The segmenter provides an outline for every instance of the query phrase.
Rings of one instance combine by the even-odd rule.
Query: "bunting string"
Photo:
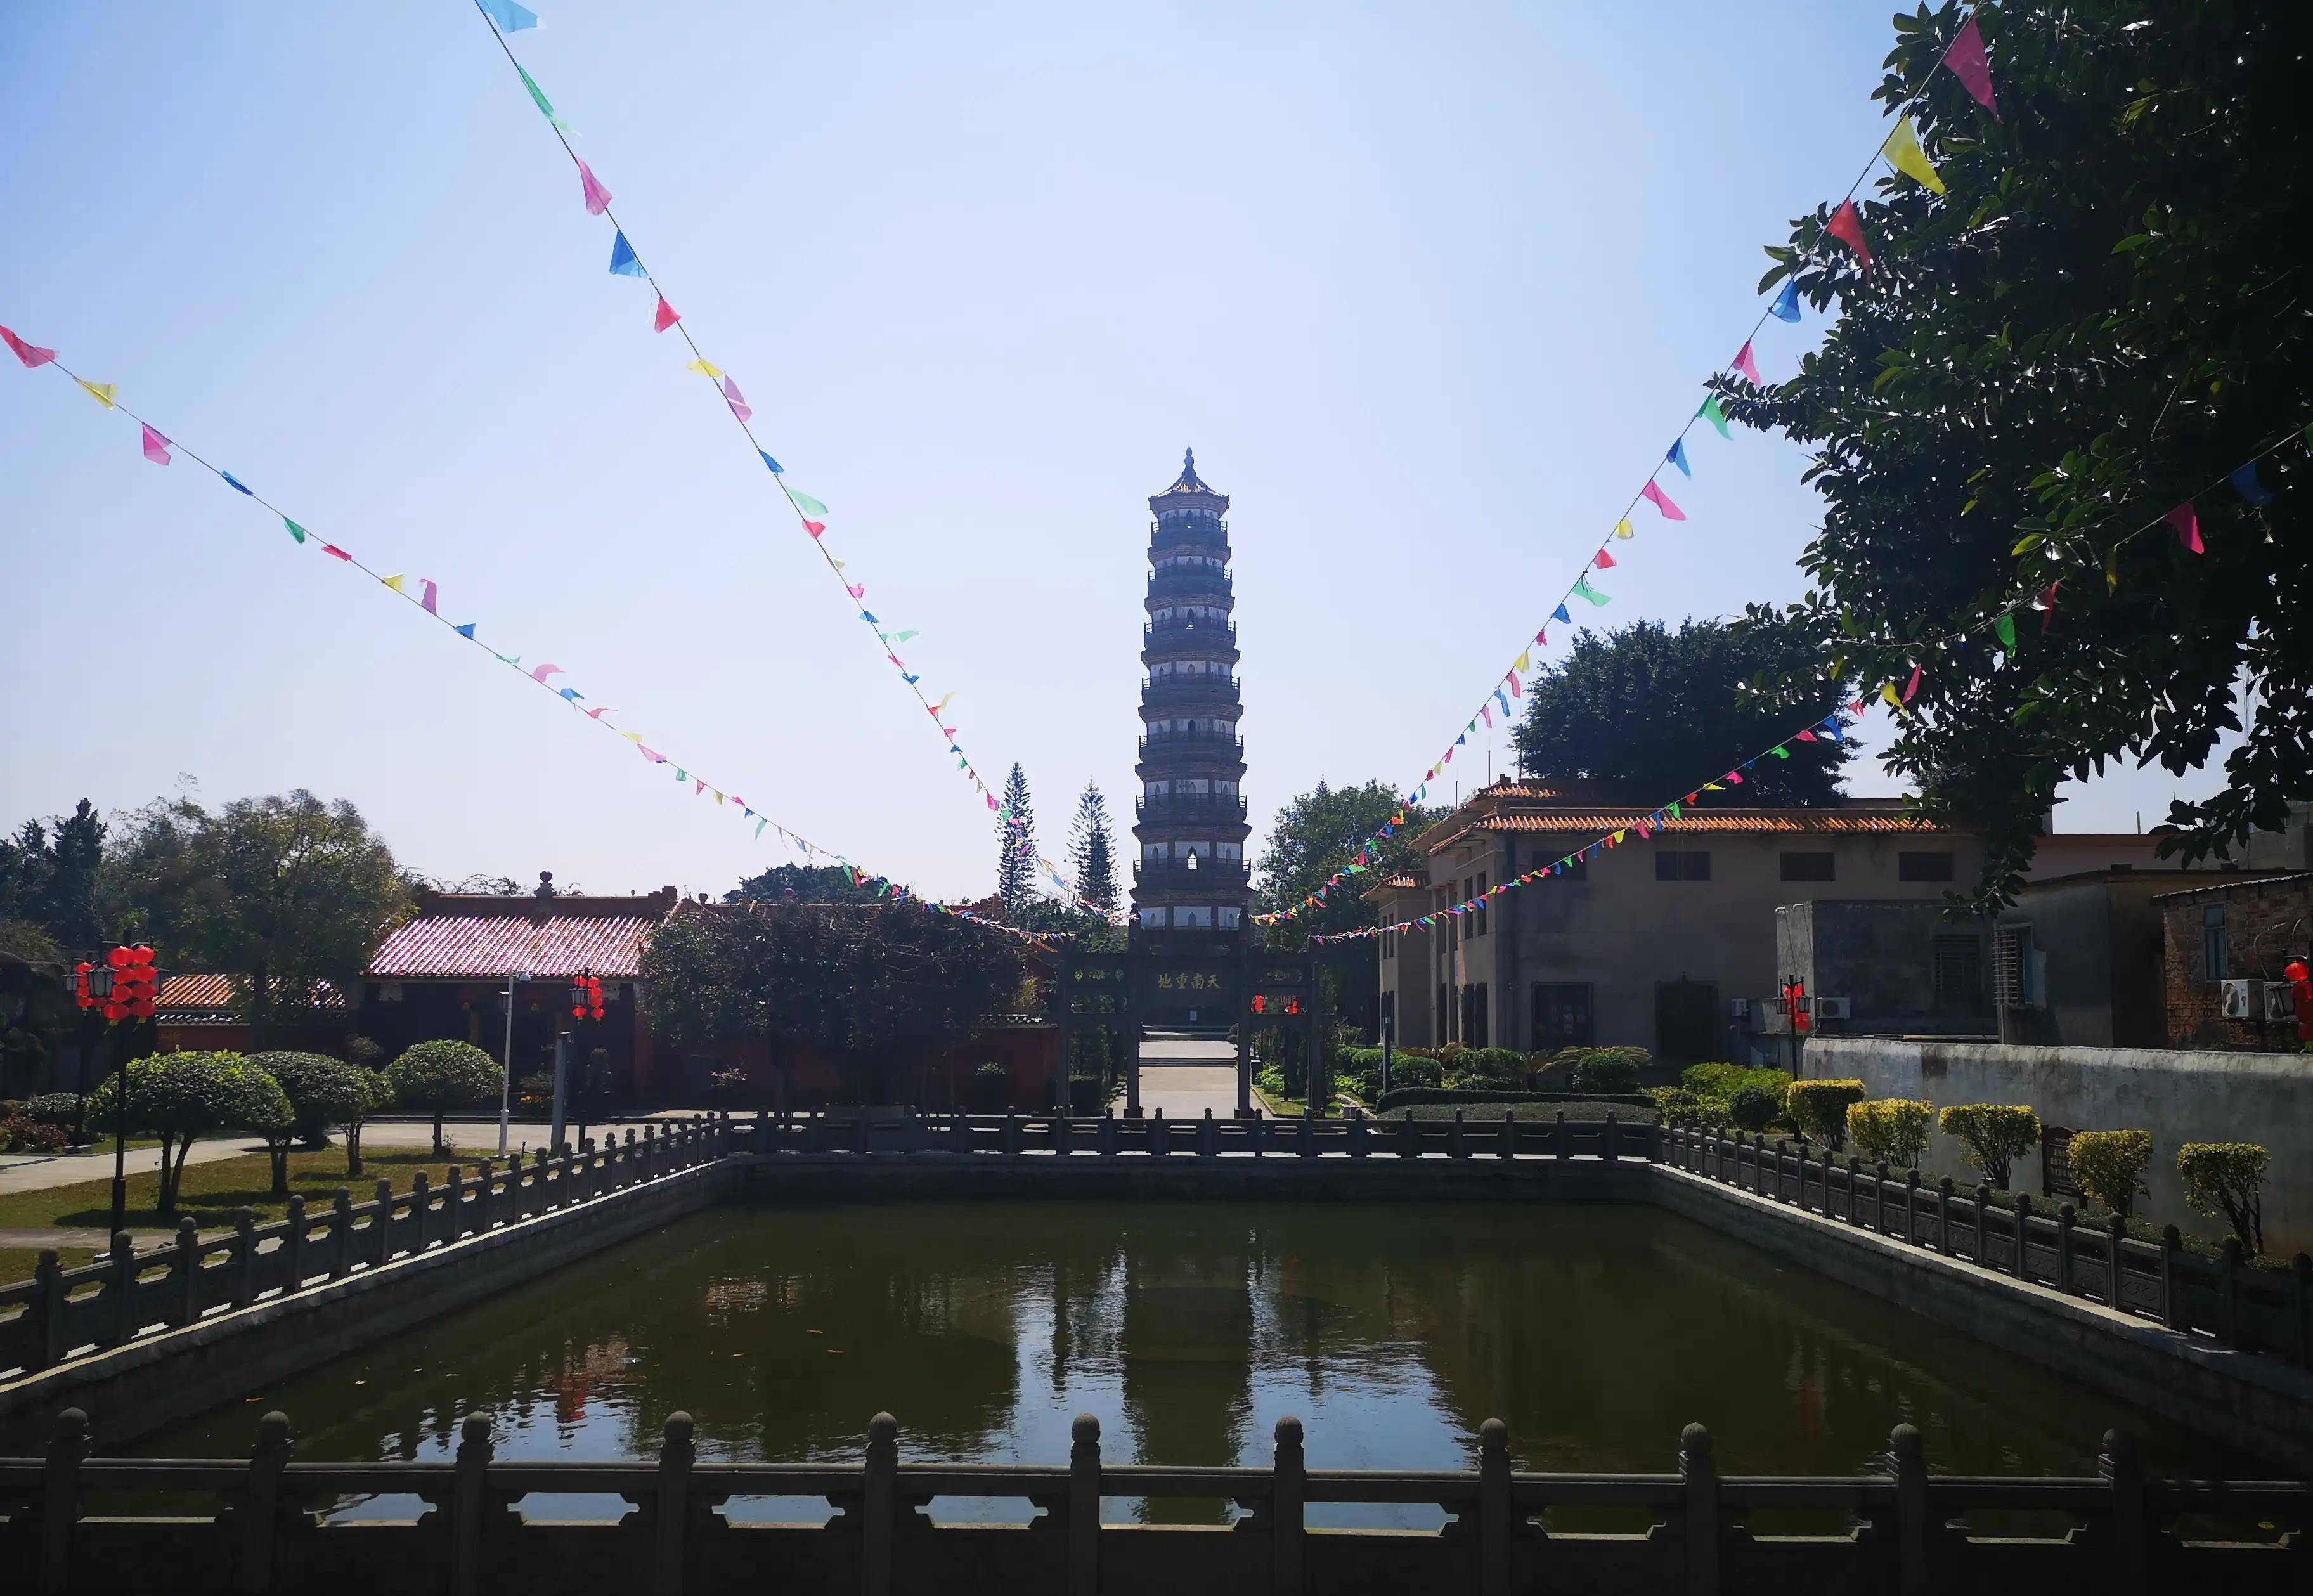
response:
[[[953,692],[935,704],[923,686],[921,672],[912,670],[895,650],[919,633],[893,628],[866,604],[866,584],[849,578],[846,560],[837,557],[827,538],[831,513],[824,503],[789,482],[786,469],[765,446],[752,424],[755,412],[730,375],[709,359],[624,230],[614,208],[613,197],[570,143],[571,130],[514,51],[507,35],[538,26],[537,14],[511,0],[475,0],[478,11],[529,96],[581,178],[581,199],[589,215],[601,216],[614,228],[608,271],[646,283],[655,300],[654,331],[674,331],[692,356],[685,369],[705,378],[762,465],[859,620],[876,637],[878,650],[928,718],[957,763],[955,769],[1004,826],[1017,831],[1026,824],[991,789],[963,747],[945,710]],[[1052,860],[1038,853],[1037,865],[1074,906],[1110,918],[1110,913],[1080,898]]]
[[[1604,608],[1613,597],[1590,583],[1592,573],[1614,568],[1613,543],[1635,538],[1634,518],[1644,503],[1665,523],[1689,519],[1659,480],[1667,466],[1691,481],[1694,470],[1687,442],[1698,422],[1708,422],[1722,439],[1731,437],[1730,423],[1716,394],[1706,393],[1597,545],[1496,684],[1489,688],[1476,712],[1403,798],[1388,822],[1373,833],[1358,857],[1362,862],[1373,843],[1392,835],[1482,725],[1493,728],[1492,709],[1503,692],[1518,699],[1535,651],[1547,647],[1549,626],[1572,627],[1572,601]],[[1882,162],[1940,195],[1945,190],[1906,113],[1863,165],[1825,226],[1826,234],[1844,245],[1868,270],[1870,256],[1854,198]],[[1988,60],[1973,13],[1939,60],[1987,110],[1994,110]],[[1757,316],[1722,372],[1732,371],[1755,389],[1765,389],[1755,357],[1755,341],[1772,319],[1793,325],[1803,320],[1795,279],[1787,279],[1781,292]],[[1288,921],[1321,905],[1351,874],[1344,870],[1296,905],[1252,918],[1263,925]],[[1505,727],[1514,718],[1506,701],[1500,702]]]
[[[857,886],[869,886],[893,902],[912,901],[935,913],[963,918],[1009,933],[1039,947],[1050,947],[1040,936],[961,907],[941,904],[889,877],[866,869],[844,854],[822,846],[685,764],[647,745],[640,734],[607,719],[619,711],[610,706],[588,707],[586,693],[554,680],[568,674],[556,662],[525,665],[522,655],[503,653],[478,635],[478,622],[456,622],[440,612],[440,585],[429,578],[411,578],[404,573],[383,571],[339,543],[321,538],[242,480],[160,428],[119,401],[118,384],[92,383],[67,366],[52,349],[33,345],[3,325],[0,339],[27,369],[51,366],[112,411],[138,425],[143,457],[157,465],[169,466],[180,457],[196,464],[229,488],[277,517],[295,545],[312,550],[358,572],[510,670],[514,670],[589,722],[619,737],[651,763],[672,770],[675,782],[752,825],[754,839],[771,829],[806,862],[832,864],[846,869]]]

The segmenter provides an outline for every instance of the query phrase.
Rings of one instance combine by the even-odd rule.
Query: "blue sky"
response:
[[[1317,780],[1414,781],[1468,717],[1649,469],[1757,312],[1762,244],[1850,181],[1885,128],[1869,96],[1889,37],[1882,8],[1826,3],[1733,6],[622,6],[561,0],[515,41],[702,348],[742,385],[790,480],[831,506],[829,537],[881,617],[923,634],[907,651],[990,782],[1023,761],[1051,853],[1087,778],[1130,825],[1147,508],[1192,444],[1206,479],[1231,494],[1254,823]],[[647,288],[606,272],[611,236],[467,0],[388,6],[13,7],[0,13],[0,318],[378,569],[436,579],[445,610],[527,661],[547,661],[653,745],[814,839],[944,896],[991,884],[992,824],[673,338],[652,333]],[[135,429],[56,376],[0,365],[0,659],[9,687],[0,817],[140,804],[190,774],[207,800],[301,786],[356,801],[409,866],[445,875],[551,869],[594,890],[713,889],[786,855],[523,681],[310,548],[189,463],[147,465]],[[1803,590],[1794,562],[1816,513],[1790,444],[1741,432],[1693,439],[1683,526],[1639,516],[1605,621],[1721,614]],[[2099,781],[2061,812],[2064,831],[2150,825],[2176,785],[2158,771]],[[1807,333],[1772,324],[1757,352],[1771,380],[1791,370]]]

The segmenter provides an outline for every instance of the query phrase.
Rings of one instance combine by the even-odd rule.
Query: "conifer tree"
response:
[[[1069,858],[1075,876],[1076,896],[1080,900],[1111,914],[1117,909],[1118,887],[1114,863],[1114,838],[1104,796],[1096,782],[1088,781],[1079,798],[1071,829]]]
[[[1002,811],[998,817],[998,892],[1007,910],[1023,906],[1037,899],[1037,868],[1032,803],[1023,767],[1016,761],[1006,781]]]

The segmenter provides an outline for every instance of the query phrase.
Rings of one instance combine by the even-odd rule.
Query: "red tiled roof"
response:
[[[366,974],[376,980],[497,978],[518,970],[542,980],[567,977],[586,969],[605,979],[638,979],[640,957],[650,932],[674,907],[673,893],[670,892],[619,898],[570,896],[550,900],[431,894],[420,898],[421,915],[391,933],[373,957]]]
[[[156,998],[157,1018],[163,1023],[185,1023],[198,1017],[232,1018],[237,978],[229,974],[189,973],[164,975]],[[345,1007],[345,996],[328,982],[318,982],[312,995],[312,1008],[339,1011]]]
[[[1666,819],[1658,830],[1667,833],[1939,833],[1948,830],[1914,813],[1895,810],[1793,809],[1763,810],[1711,810]],[[1651,816],[1652,810],[1554,810],[1493,815],[1476,820],[1469,829],[1489,832],[1582,834],[1591,836],[1633,826]]]

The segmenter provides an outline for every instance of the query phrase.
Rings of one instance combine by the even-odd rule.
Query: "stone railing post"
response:
[[[461,1424],[461,1442],[455,1455],[455,1469],[451,1516],[451,1596],[481,1596],[481,1543],[488,1506],[487,1473],[493,1456],[490,1414],[484,1410],[468,1414]]]
[[[333,1194],[330,1224],[330,1278],[334,1281],[344,1277],[351,1271],[353,1230],[350,1193],[348,1188],[339,1188]]]
[[[253,1209],[244,1206],[235,1210],[231,1306],[236,1309],[248,1307],[254,1301],[257,1248],[254,1235],[255,1219]]]
[[[296,1292],[303,1283],[305,1272],[304,1257],[308,1223],[303,1194],[294,1194],[287,1199],[285,1208],[285,1231],[281,1248],[285,1268],[284,1295]]]
[[[1682,1536],[1685,1596],[1716,1596],[1719,1589],[1719,1489],[1711,1433],[1701,1424],[1689,1424],[1682,1433],[1679,1454],[1679,1471],[1683,1490]]]
[[[1456,1107],[1449,1130],[1449,1145],[1450,1156],[1456,1160],[1466,1159],[1464,1116],[1464,1109]]]
[[[377,1182],[374,1197],[373,1229],[374,1255],[369,1261],[374,1266],[383,1266],[393,1256],[394,1205],[391,1179],[381,1177]]]
[[[2058,1217],[2057,1266],[2055,1286],[2060,1292],[2069,1295],[2073,1293],[2072,1232],[2076,1222],[2076,1212],[2073,1204],[2067,1203],[2061,1205]]]
[[[56,1248],[40,1249],[36,1264],[35,1277],[41,1290],[37,1310],[41,1314],[42,1336],[36,1367],[47,1368],[61,1361],[65,1351],[66,1326],[69,1307],[69,1294],[62,1280],[61,1255]]]
[[[1361,1161],[1369,1155],[1368,1138],[1368,1120],[1361,1115],[1348,1121],[1347,1143],[1350,1157]]]
[[[1218,1133],[1211,1109],[1208,1106],[1198,1128],[1198,1155],[1204,1158],[1211,1158],[1218,1155]]]
[[[111,1272],[106,1289],[111,1299],[108,1345],[127,1343],[134,1330],[136,1315],[132,1301],[137,1268],[135,1259],[133,1239],[125,1230],[112,1235],[108,1259]]]
[[[2102,1596],[2143,1596],[2147,1590],[2150,1525],[2147,1522],[2145,1477],[2132,1436],[2115,1428],[2106,1433],[2098,1468],[2112,1491],[2106,1534],[2106,1550],[2105,1578],[2096,1583]]]
[[[1274,1430],[1274,1456],[1272,1499],[1271,1596],[1304,1596],[1306,1472],[1303,1426],[1299,1418],[1289,1415],[1278,1419]]]
[[[655,1503],[655,1541],[651,1596],[680,1596],[685,1586],[686,1538],[690,1519],[689,1486],[695,1458],[694,1421],[687,1412],[676,1411],[667,1417],[664,1428]]]
[[[1397,1136],[1399,1157],[1406,1159],[1414,1159],[1420,1157],[1420,1136],[1419,1128],[1409,1108],[1406,1117],[1398,1122]]]
[[[1118,1123],[1113,1109],[1104,1108],[1096,1129],[1096,1151],[1099,1157],[1113,1158],[1118,1155],[1119,1148]]]
[[[2015,1253],[2013,1275],[2017,1280],[2028,1282],[2030,1278],[2027,1250],[2030,1201],[2027,1194],[2015,1194],[2013,1227]]]
[[[1016,1109],[1007,1106],[1002,1134],[1003,1153],[1007,1157],[1018,1157],[1022,1151],[1020,1122]],[[865,1122],[863,1110],[861,1151],[865,1151]]]
[[[890,1413],[878,1413],[870,1421],[862,1487],[860,1570],[862,1596],[891,1596],[896,1524],[897,1421]]]
[[[2160,1267],[2161,1315],[2164,1325],[2169,1329],[2181,1332],[2189,1330],[2189,1320],[2182,1307],[2177,1288],[2178,1262],[2182,1254],[2181,1232],[2177,1225],[2170,1223],[2163,1227]]]
[[[1955,1192],[1955,1184],[1951,1177],[1945,1176],[1939,1178],[1937,1189],[1936,1245],[1939,1255],[1948,1258],[1953,1256],[1950,1230],[1950,1206]]]
[[[414,1257],[425,1251],[427,1246],[430,1217],[431,1187],[427,1173],[421,1169],[413,1172],[411,1195],[412,1235],[409,1250]]]
[[[1974,1212],[1973,1262],[1979,1267],[1991,1268],[1988,1248],[1989,1216],[1992,1211],[1992,1188],[1987,1181],[1980,1181],[1974,1194]]]
[[[277,1410],[267,1413],[259,1421],[258,1439],[233,1513],[238,1532],[239,1561],[235,1588],[245,1596],[254,1596],[274,1589],[281,1508],[281,1479],[293,1451],[288,1418]]]
[[[1080,1414],[1073,1421],[1066,1528],[1067,1542],[1067,1596],[1098,1596],[1101,1478],[1100,1425],[1095,1415]]]
[[[90,1449],[86,1414],[77,1407],[67,1407],[57,1415],[44,1461],[40,1504],[40,1588],[44,1596],[65,1596],[72,1588],[72,1556],[80,1512],[78,1471]]]
[[[2313,1367],[2313,1257],[2300,1251],[2291,1257],[2291,1267],[2296,1362],[2300,1368]],[[2113,1250],[2113,1305],[2118,1307],[2119,1252],[2116,1230]]]
[[[1910,1424],[1899,1424],[1891,1431],[1887,1463],[1895,1484],[1896,1509],[1897,1596],[1930,1596],[1928,1476],[1921,1432]]]
[[[188,1215],[180,1218],[171,1269],[172,1283],[177,1301],[171,1322],[179,1327],[194,1323],[201,1317],[205,1307],[200,1299],[201,1257],[197,1221]]]
[[[1479,1523],[1481,1596],[1508,1596],[1510,1586],[1510,1546],[1513,1523],[1510,1459],[1508,1451],[1508,1429],[1505,1420],[1489,1417],[1481,1428]]]
[[[1317,1155],[1315,1120],[1305,1106],[1305,1112],[1298,1123],[1297,1151],[1302,1159],[1315,1159]]]
[[[1862,1168],[1860,1158],[1851,1153],[1845,1160],[1842,1173],[1847,1208],[1846,1220],[1851,1225],[1860,1227],[1865,1222],[1861,1212],[1860,1192]]]
[[[2224,1239],[2221,1248],[2220,1289],[2220,1320],[2216,1333],[2221,1345],[2230,1347],[2238,1347],[2238,1277],[2245,1254],[2238,1238],[2229,1235]]]
[[[1915,1167],[1905,1171],[1904,1203],[1904,1217],[1903,1239],[1907,1245],[1916,1244],[1917,1230],[1918,1199],[1922,1183],[1920,1173]]]
[[[1504,1160],[1514,1160],[1518,1154],[1519,1122],[1514,1114],[1506,1113],[1502,1121],[1497,1148],[1498,1156]]]
[[[444,1239],[446,1246],[460,1240],[464,1233],[465,1216],[463,1210],[464,1193],[462,1170],[453,1163],[445,1171],[444,1212],[446,1221]]]
[[[1878,1160],[1874,1163],[1872,1186],[1873,1204],[1873,1229],[1876,1235],[1886,1235],[1885,1212],[1886,1190],[1889,1177],[1889,1168],[1885,1160]]]
[[[1605,1161],[1616,1161],[1619,1155],[1619,1120],[1615,1112],[1610,1108],[1604,1122],[1603,1157]]]
[[[1556,1160],[1562,1161],[1571,1156],[1565,1112],[1561,1109],[1554,1112],[1552,1142],[1552,1156]]]

